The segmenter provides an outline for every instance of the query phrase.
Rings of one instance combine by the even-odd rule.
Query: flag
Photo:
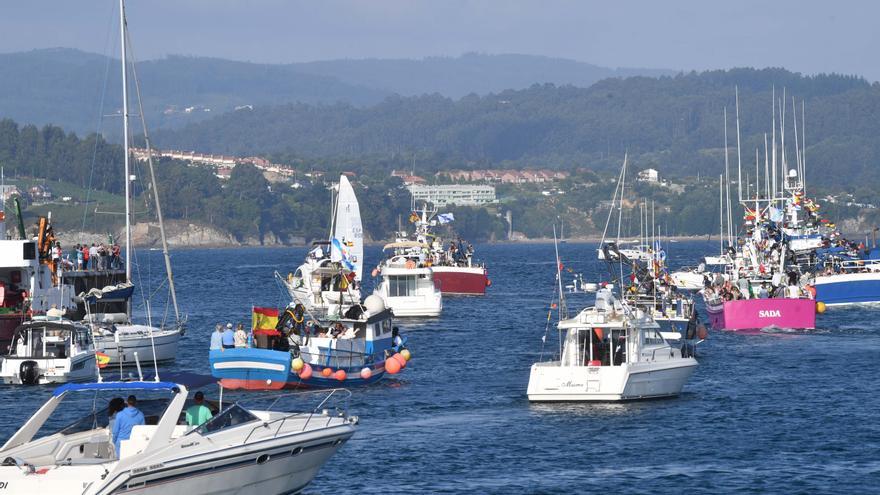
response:
[[[253,307],[252,318],[252,330],[274,330],[278,322],[279,314],[279,309],[273,308]]]
[[[771,206],[769,210],[769,217],[770,221],[775,222],[782,222],[784,219],[784,214],[783,210],[775,207]]]
[[[98,368],[104,369],[108,365],[110,361],[110,356],[102,352],[96,352],[95,354]]]
[[[454,221],[454,214],[450,212],[451,213],[446,213],[437,215],[437,219],[440,224],[446,224],[451,222]]]
[[[331,242],[331,261],[336,262],[341,262],[349,270],[354,271],[355,267],[351,259],[350,249],[337,239],[333,238]]]
[[[409,221],[412,223],[414,223],[419,220],[419,215],[416,213],[414,212],[410,214]]]

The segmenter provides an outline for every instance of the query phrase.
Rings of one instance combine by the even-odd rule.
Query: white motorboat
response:
[[[89,328],[84,325],[67,320],[44,317],[37,317],[33,320],[23,323],[15,330],[9,354],[3,357],[0,366],[0,378],[5,384],[30,385],[88,381],[97,377],[96,366],[95,348]]]
[[[349,393],[344,390],[322,391],[318,405],[312,409],[279,411],[279,402],[265,409],[250,408],[238,403],[228,405],[203,424],[192,429],[179,423],[187,405],[188,388],[180,382],[139,382],[69,384],[58,388],[48,400],[0,449],[0,479],[5,493],[31,495],[37,493],[91,495],[118,493],[171,494],[298,493],[308,485],[331,456],[354,434],[358,418],[348,416],[346,404]],[[137,406],[146,416],[146,424],[133,427],[129,439],[119,441],[119,452],[115,452],[111,429],[107,427],[107,399],[137,393]],[[59,423],[59,415],[79,406],[92,410],[72,424],[52,433],[51,425]],[[300,405],[305,394],[297,394]]]
[[[675,396],[679,394],[698,364],[694,357],[685,357],[680,349],[671,345],[663,338],[659,326],[645,313],[620,302],[608,289],[601,289],[597,292],[595,305],[584,309],[574,317],[560,321],[558,327],[562,341],[562,354],[559,360],[539,362],[532,365],[527,393],[530,401],[537,402],[564,401],[615,401]]]
[[[374,271],[374,275],[380,276],[381,280],[373,293],[382,298],[386,307],[390,308],[396,317],[430,317],[439,316],[442,311],[442,293],[434,284],[432,268],[426,264],[425,255],[429,246],[415,241],[400,241],[384,245],[384,250],[392,250],[392,256],[388,258]]]
[[[338,193],[334,204],[330,239],[326,242],[316,242],[304,261],[293,274],[282,280],[294,303],[301,303],[310,311],[317,311],[337,314],[342,313],[349,307],[360,302],[360,285],[363,273],[363,230],[358,201],[349,180],[345,175],[341,175],[338,187]]]

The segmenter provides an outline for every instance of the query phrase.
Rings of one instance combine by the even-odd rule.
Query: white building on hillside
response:
[[[640,171],[638,174],[638,180],[644,182],[658,183],[660,181],[658,170],[651,168]]]
[[[496,202],[496,196],[495,187],[490,185],[434,185],[413,184],[406,186],[416,202],[429,202],[440,208],[449,204],[471,206],[485,205]]]

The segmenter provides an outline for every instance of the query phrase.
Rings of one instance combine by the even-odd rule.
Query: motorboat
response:
[[[335,313],[340,313],[352,305],[359,303],[361,299],[360,288],[363,272],[363,229],[358,201],[350,182],[345,175],[340,175],[338,190],[332,211],[330,240],[315,242],[304,262],[291,274],[286,278],[279,277],[286,287],[294,303],[303,304],[308,310]]]
[[[69,384],[57,388],[51,396],[0,449],[0,477],[4,492],[16,494],[91,495],[122,493],[209,495],[225,493],[299,493],[312,481],[320,469],[355,433],[358,420],[347,412],[348,391],[343,390],[323,391],[320,397],[297,394],[297,408],[286,408],[282,397],[273,397],[271,406],[260,409],[237,403],[215,406],[213,418],[193,428],[181,423],[188,400],[188,387],[181,383],[158,381]],[[137,394],[137,408],[145,415],[145,424],[133,426],[129,439],[121,440],[116,452],[107,414],[109,398]],[[85,409],[74,423],[65,419],[78,409]],[[308,399],[318,404],[313,407],[303,405]]]
[[[5,384],[30,385],[88,381],[95,379],[97,375],[96,352],[90,329],[85,325],[56,317],[35,317],[35,319],[23,323],[16,328],[9,350],[9,354],[3,357],[0,363],[0,378]]]
[[[880,250],[875,246],[869,250],[856,249],[846,250],[841,248],[822,250],[827,252],[822,253],[822,269],[815,274],[812,283],[815,290],[815,300],[828,307],[842,307],[856,305],[873,305],[880,304]]]
[[[384,245],[383,251],[390,251],[390,255],[373,271],[374,276],[380,276],[381,280],[374,290],[374,294],[382,298],[386,307],[390,308],[396,317],[434,317],[440,315],[443,307],[441,290],[435,286],[432,268],[427,262],[428,245],[415,241],[398,241]]]
[[[534,363],[531,368],[527,392],[529,400],[533,402],[576,401],[618,401],[678,396],[698,364],[694,357],[684,355],[681,349],[670,344],[662,335],[659,325],[645,312],[620,301],[607,289],[600,289],[596,294],[595,305],[582,310],[575,317],[561,320],[557,326],[560,333],[561,355],[558,359]]]
[[[460,238],[447,244],[436,232],[437,227],[454,222],[455,218],[452,212],[438,214],[437,210],[426,205],[422,209],[413,211],[409,218],[414,227],[414,232],[411,240],[427,245],[430,253],[425,262],[431,267],[435,284],[443,295],[484,295],[486,290],[491,284],[486,266],[474,260],[474,247]],[[405,231],[398,232],[397,241],[402,242],[409,240]]]
[[[341,386],[352,387],[375,383],[386,375],[399,373],[412,355],[406,347],[406,340],[392,324],[392,314],[378,296],[371,295],[360,305],[352,306],[343,317],[306,321],[309,316],[295,306],[287,308],[276,324],[254,329],[254,344],[250,347],[209,351],[212,374],[226,389],[269,390],[287,388],[333,388]]]

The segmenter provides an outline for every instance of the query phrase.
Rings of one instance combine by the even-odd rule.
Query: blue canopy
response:
[[[103,390],[170,390],[179,389],[179,384],[172,382],[155,382],[134,381],[130,382],[112,382],[90,383],[69,383],[61,386],[55,389],[53,396],[57,397],[67,392],[74,391],[94,390],[98,391]]]

